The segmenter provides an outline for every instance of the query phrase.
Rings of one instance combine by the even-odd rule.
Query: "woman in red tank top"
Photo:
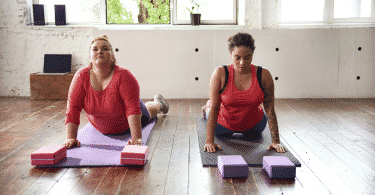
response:
[[[253,37],[247,33],[238,33],[228,39],[229,44],[228,47],[233,63],[228,66],[229,72],[227,83],[225,85],[225,71],[224,67],[220,67],[216,68],[211,78],[210,87],[210,98],[203,110],[204,116],[208,112],[207,123],[207,128],[206,143],[204,147],[204,151],[212,152],[216,152],[216,148],[222,148],[214,142],[214,138],[216,126],[220,125],[229,132],[237,132],[250,133],[248,129],[254,129],[261,123],[265,124],[259,133],[263,132],[268,116],[269,118],[268,124],[270,128],[272,139],[272,143],[268,149],[274,148],[277,152],[282,153],[287,150],[280,143],[277,120],[274,105],[274,84],[270,72],[266,69],[263,70],[259,84],[255,74],[259,68],[251,63],[255,49]],[[263,102],[264,110],[260,106]],[[264,90],[261,90],[260,83]]]

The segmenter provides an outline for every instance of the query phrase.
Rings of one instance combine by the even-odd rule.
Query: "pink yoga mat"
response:
[[[98,131],[89,123],[84,127],[78,131],[77,139],[80,141],[81,145],[80,147],[75,147],[67,150],[67,156],[65,159],[54,165],[44,165],[39,167],[80,167],[113,166],[127,166],[120,163],[121,159],[121,152],[126,145],[127,141],[131,138],[130,132],[122,135],[109,135],[103,134]],[[142,140],[144,145],[147,145],[148,139],[155,124],[157,119],[155,118],[146,126],[142,128]]]

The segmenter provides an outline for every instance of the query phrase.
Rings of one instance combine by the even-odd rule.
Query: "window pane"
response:
[[[281,22],[302,21],[323,21],[324,0],[304,1],[306,0],[281,0],[280,4],[281,8],[281,14],[280,18]]]
[[[371,0],[335,0],[334,3],[334,18],[344,18],[367,17],[371,17]]]
[[[195,0],[199,6],[197,11],[196,5],[193,10],[194,14],[199,12],[201,15],[201,20],[234,20],[235,18],[233,17],[235,9],[233,0]],[[177,0],[177,20],[190,20],[190,13],[188,9],[187,10],[188,7],[191,11],[191,7],[194,5],[192,4],[191,4],[190,0]]]
[[[44,4],[45,8],[45,14],[47,19],[46,22],[50,23],[55,21],[54,5],[65,5],[66,15],[66,22],[69,23],[99,23],[100,21],[100,0],[39,0],[39,4]]]
[[[138,23],[159,24],[170,24],[170,0],[142,0],[142,2],[139,0],[107,0],[107,24],[134,24]]]

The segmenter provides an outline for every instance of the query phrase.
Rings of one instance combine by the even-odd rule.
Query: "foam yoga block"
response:
[[[50,146],[45,146],[35,151],[31,154],[31,164],[34,165],[54,165],[56,164],[65,158],[66,158],[67,150],[68,149],[64,146],[56,146],[48,145]]]
[[[267,174],[271,179],[282,179],[291,178],[289,179],[295,178],[296,174],[296,166],[285,156],[264,156],[263,159],[263,168]]]
[[[144,165],[147,159],[148,155],[148,146],[126,145],[128,146],[125,146],[121,153],[121,164],[132,165]]]
[[[249,172],[248,165],[241,155],[229,155],[225,156],[218,156],[218,168],[222,177],[247,177]]]

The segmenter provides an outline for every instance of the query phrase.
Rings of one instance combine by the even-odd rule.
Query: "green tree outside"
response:
[[[143,4],[144,4],[148,12],[149,17],[146,19],[147,23],[152,24],[169,24],[170,22],[170,6],[169,1],[162,0],[156,1],[158,0],[143,0]]]
[[[125,7],[123,7],[120,1],[121,0],[107,0],[107,23],[112,24],[114,23],[119,24],[133,24],[134,22],[131,11],[127,11]]]
[[[156,24],[170,24],[170,5],[169,0],[132,0],[137,2],[138,7],[140,11],[139,15],[134,17],[142,18],[141,23]],[[107,0],[107,23],[112,24],[110,23],[123,24],[130,24],[139,23],[138,20],[134,21],[132,11],[127,11],[125,5],[121,4],[120,0]],[[141,9],[142,8],[145,10],[141,11]]]

